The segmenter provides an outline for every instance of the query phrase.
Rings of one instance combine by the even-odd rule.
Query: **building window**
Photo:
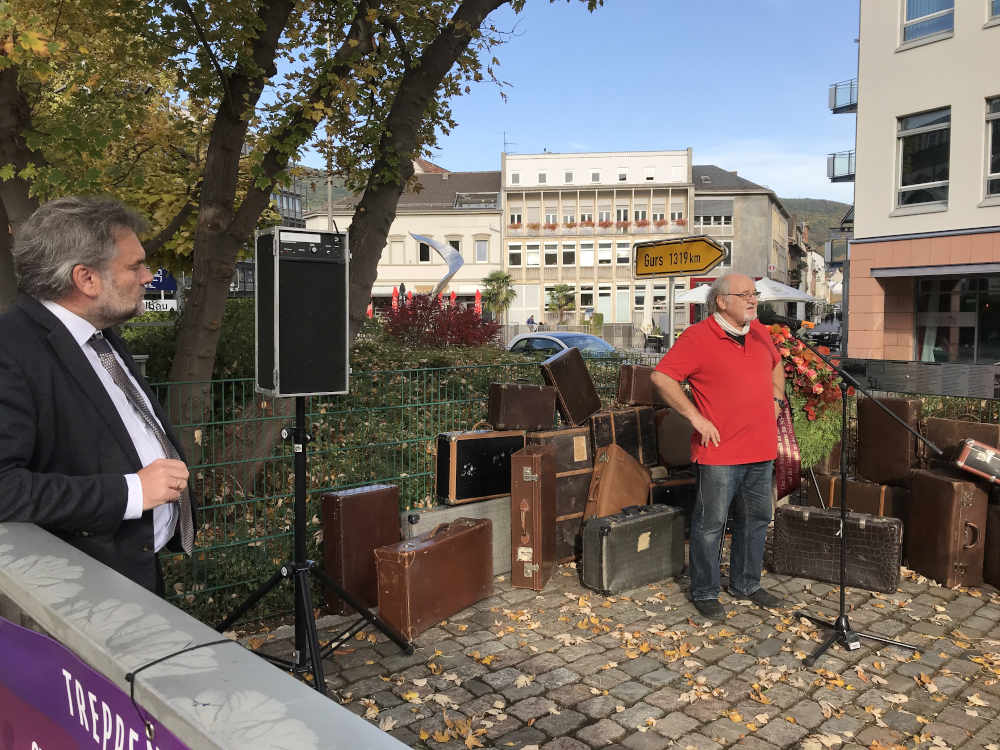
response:
[[[1000,96],[987,101],[987,113],[986,117],[987,133],[987,163],[986,196],[1000,196]],[[1000,0],[993,0],[994,14],[1000,12]]]
[[[558,251],[556,243],[546,243],[544,247],[544,264],[547,266],[555,266],[558,262]]]
[[[571,171],[566,171],[564,174],[564,182],[567,184],[572,184],[574,177],[574,173]]]
[[[600,181],[600,172],[594,170],[591,174],[591,182],[594,183],[599,183]]]
[[[598,265],[611,265],[612,261],[612,246],[611,242],[600,242],[598,245]]]
[[[952,31],[954,24],[954,0],[905,0],[905,13],[903,29],[903,42],[907,42],[933,35]]]
[[[990,0],[990,4],[989,13],[991,20],[1000,17],[1000,0]]]
[[[519,227],[522,223],[522,213],[519,211],[512,211],[510,214],[510,219],[509,224],[512,226],[517,226]]]
[[[663,211],[654,211],[652,214],[652,220],[655,224],[655,222],[660,222],[664,221],[665,216]]]
[[[631,261],[631,245],[627,242],[616,242],[616,261],[618,265],[628,265]]]
[[[655,175],[655,169],[652,167],[644,167],[644,179],[647,181],[654,181]]]
[[[627,182],[628,177],[627,168],[623,167],[620,167],[617,172],[617,180],[620,182]]]
[[[950,108],[943,108],[934,111],[898,118],[898,144],[899,186],[897,196],[897,206],[915,205],[947,201],[948,193],[950,134]]]
[[[653,290],[652,301],[654,309],[658,307],[665,307],[667,302],[667,284],[653,284]]]
[[[683,211],[671,211],[670,215],[671,221],[675,222],[679,221],[683,219]]]
[[[552,212],[545,214],[545,223],[551,225],[557,224],[558,219],[554,209],[552,209]]]
[[[594,303],[593,289],[593,285],[581,285],[580,298],[580,308],[592,308]]]
[[[536,267],[540,265],[540,259],[539,244],[535,243],[530,243],[526,245],[526,267]]]
[[[565,225],[575,224],[575,215],[571,214],[564,214],[563,221]]]
[[[633,211],[633,217],[635,221],[643,221],[647,219],[647,209],[639,209]]]
[[[594,248],[593,243],[580,243],[580,252],[579,265],[582,267],[590,267],[594,266]]]
[[[457,252],[461,255],[461,241],[453,239],[454,240],[448,240],[448,244]]]
[[[620,207],[616,209],[616,222],[629,222],[629,209],[626,207]]]
[[[539,172],[541,173],[538,173],[538,181],[537,179],[538,184],[545,184],[547,180],[546,175],[547,174],[543,172]]]
[[[1000,292],[1000,276],[980,276],[966,278],[944,277],[919,279],[917,283],[915,360],[941,362],[997,362],[1000,351]]]
[[[733,243],[729,240],[719,241],[725,251],[723,258],[720,262],[720,265],[731,265],[732,261],[732,251]]]
[[[419,245],[419,262],[424,263],[430,263],[430,248],[428,244],[421,242]]]
[[[571,266],[571,267],[576,265],[575,252],[575,243],[562,243],[562,266]]]
[[[598,223],[611,222],[611,213],[609,208],[605,210],[598,210]]]
[[[511,184],[515,185],[520,184],[520,176],[518,172],[511,172]]]
[[[508,265],[512,267],[520,267],[522,264],[522,249],[520,243],[516,244],[509,244],[508,249]]]
[[[643,311],[645,307],[645,301],[647,288],[645,284],[640,284],[635,286],[634,291],[634,309],[638,311]]]
[[[580,215],[580,219],[581,223],[584,222],[588,222],[593,223],[593,216],[592,212],[588,211],[582,211]]]
[[[485,239],[477,239],[475,242],[475,263],[486,263],[489,259],[489,241]]]

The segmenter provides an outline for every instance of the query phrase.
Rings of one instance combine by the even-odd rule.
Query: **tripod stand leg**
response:
[[[313,610],[308,571],[312,568],[300,567],[296,572],[295,582],[296,596],[304,613],[302,620],[306,642],[304,651],[308,653],[308,658],[314,680],[314,688],[326,696],[325,676],[323,670],[321,653]],[[305,668],[306,653],[299,652],[299,668]]]
[[[888,645],[910,650],[914,651],[919,650],[917,646],[898,641],[877,635],[865,633],[857,633],[856,635],[860,637]]]
[[[838,632],[834,631],[828,636],[826,640],[811,653],[803,662],[807,666],[813,666],[818,658],[824,653],[837,641],[840,636]]]
[[[266,581],[260,586],[224,620],[214,627],[217,632],[222,632],[226,630],[243,615],[259,602],[261,598],[268,593],[278,584],[285,575],[285,567],[277,571]]]

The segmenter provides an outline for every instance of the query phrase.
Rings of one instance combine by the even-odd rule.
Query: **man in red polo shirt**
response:
[[[693,424],[692,456],[698,467],[698,493],[691,520],[690,545],[690,596],[696,608],[705,618],[722,619],[726,614],[718,599],[720,586],[719,555],[722,534],[732,501],[739,497],[732,534],[729,592],[734,598],[747,599],[766,609],[780,606],[782,600],[760,587],[766,529],[772,517],[771,495],[773,464],[777,451],[777,417],[783,404],[785,383],[783,365],[766,327],[756,320],[757,292],[752,278],[732,272],[713,282],[708,295],[709,318],[685,330],[659,363],[651,379],[666,401]],[[690,402],[679,383],[688,381],[695,403]]]

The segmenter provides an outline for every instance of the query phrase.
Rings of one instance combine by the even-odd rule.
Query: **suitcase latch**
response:
[[[538,480],[538,476],[535,472],[534,474],[529,467],[522,467],[523,471],[523,481],[529,482],[533,482]]]
[[[527,578],[531,577],[531,576],[540,569],[538,564],[525,563],[524,568],[523,575]]]

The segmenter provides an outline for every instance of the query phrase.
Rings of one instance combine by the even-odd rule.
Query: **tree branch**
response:
[[[232,101],[232,96],[229,87],[228,79],[221,66],[204,33],[204,31],[193,11],[188,0],[173,0],[174,7],[183,15],[187,16],[191,22],[193,26],[201,44],[209,58],[215,70],[227,100]]]
[[[197,207],[196,202],[189,198],[169,223],[154,237],[143,243],[143,247],[150,256],[158,252],[173,236],[184,224],[190,217]]]

